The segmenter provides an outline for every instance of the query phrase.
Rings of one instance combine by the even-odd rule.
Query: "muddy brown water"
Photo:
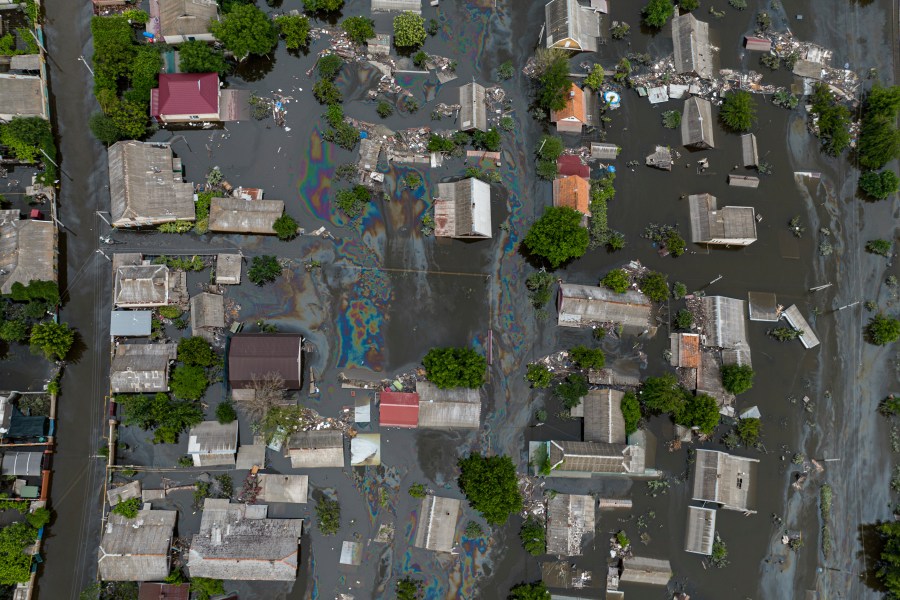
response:
[[[347,469],[310,471],[312,493],[336,493],[342,504],[342,531],[326,538],[310,523],[302,542],[302,563],[296,585],[229,584],[247,598],[330,598],[343,591],[359,598],[392,597],[392,584],[405,573],[425,580],[428,598],[503,598],[511,585],[540,578],[540,562],[519,549],[517,518],[485,539],[462,541],[459,557],[441,557],[410,548],[419,505],[405,490],[420,480],[440,494],[458,497],[455,459],[473,449],[510,454],[525,468],[525,440],[580,436],[577,423],[554,418],[541,428],[527,428],[535,408],[560,409],[548,394],[527,389],[522,378],[525,362],[589,339],[589,333],[565,330],[537,320],[524,295],[523,280],[531,270],[516,249],[528,226],[551,200],[550,185],[535,179],[531,152],[542,128],[528,115],[529,82],[520,74],[503,86],[512,96],[517,129],[504,137],[503,184],[494,187],[494,224],[509,223],[487,243],[444,243],[422,236],[418,227],[434,183],[463,173],[460,160],[435,170],[385,164],[390,200],[377,199],[360,223],[348,227],[329,207],[334,166],[355,160],[355,154],[320,144],[321,114],[305,72],[328,40],[322,39],[306,55],[294,56],[279,48],[273,61],[250,65],[228,81],[234,87],[291,95],[285,131],[264,122],[232,123],[222,130],[157,132],[152,140],[172,140],[190,181],[201,181],[210,167],[219,166],[232,184],[265,187],[267,198],[280,199],[308,232],[325,225],[338,240],[303,237],[286,244],[270,238],[115,233],[119,250],[200,253],[242,249],[247,256],[271,252],[294,260],[292,276],[262,290],[248,284],[229,290],[247,323],[262,318],[286,331],[303,331],[317,347],[310,360],[321,376],[319,396],[306,401],[327,416],[357,400],[336,383],[340,370],[368,370],[377,378],[411,368],[435,344],[487,344],[487,330],[494,330],[491,381],[485,390],[484,426],[477,433],[381,430],[383,469],[367,468],[360,484]],[[885,261],[860,252],[866,239],[892,235],[897,201],[866,205],[853,198],[855,174],[845,160],[824,159],[805,130],[802,115],[759,102],[757,134],[761,156],[775,168],[757,191],[727,188],[725,177],[740,157],[738,137],[716,129],[716,151],[682,152],[678,133],[661,128],[660,111],[681,108],[677,101],[655,107],[627,91],[606,136],[623,148],[608,222],[627,236],[628,247],[616,255],[597,250],[557,272],[564,281],[593,284],[608,270],[634,257],[694,290],[743,298],[748,290],[775,292],[780,304],[823,312],[810,322],[823,344],[812,351],[766,338],[767,323],[749,324],[757,382],[738,402],[739,409],[758,404],[763,414],[765,454],[761,458],[757,515],[719,511],[717,525],[733,563],[724,570],[705,570],[700,559],[681,550],[688,493],[686,451],[668,453],[660,443],[655,461],[674,481],[666,494],[650,499],[644,483],[618,480],[548,480],[547,488],[634,497],[632,516],[602,513],[595,538],[574,562],[603,580],[608,533],[621,529],[638,539],[637,516],[645,515],[650,542],[637,553],[671,560],[677,586],[700,598],[792,598],[817,587],[825,598],[876,597],[858,578],[868,564],[860,556],[857,526],[890,516],[888,430],[873,408],[897,378],[888,366],[891,353],[862,344],[859,332],[867,317],[860,307],[832,312],[856,300],[887,300]],[[108,208],[105,150],[91,138],[86,122],[95,105],[88,72],[76,57],[90,55],[89,6],[60,0],[46,0],[47,32],[54,114],[64,163],[59,215],[65,225],[62,288],[71,288],[61,317],[78,327],[88,351],[65,371],[52,495],[56,517],[46,544],[38,598],[73,598],[95,575],[103,472],[94,458],[105,421],[102,411],[108,365],[109,262],[95,252],[106,227],[93,213]],[[424,104],[415,115],[395,113],[386,126],[454,128],[452,121],[430,122],[430,98],[455,104],[457,85],[468,80],[491,81],[493,68],[509,58],[520,68],[533,51],[543,17],[542,2],[445,3],[423,11],[443,27],[424,49],[457,59],[459,79],[442,86],[424,76],[399,78]],[[897,69],[890,41],[891,5],[887,0],[863,6],[831,0],[792,3],[782,20],[802,39],[835,48],[835,65],[848,62],[861,73],[875,65],[886,79]],[[679,259],[661,258],[640,234],[649,222],[676,224],[688,234],[687,206],[679,195],[710,191],[725,204],[751,204],[762,216],[758,242],[743,250],[688,253]],[[740,36],[752,30],[757,2],[741,13],[721,2],[726,18],[710,21],[721,49],[721,67],[758,69],[756,57],[740,50]],[[611,16],[634,25],[630,43],[609,43],[597,55],[606,66],[628,51],[671,52],[670,36],[638,34],[638,3],[613,3]],[[632,360],[643,350],[642,376],[662,373],[666,331],[663,327],[655,340],[604,340],[608,355]],[[152,446],[143,432],[126,431],[131,463],[171,467],[185,446]],[[827,561],[818,552],[817,492],[824,480],[836,487],[833,514],[834,551]],[[797,471],[789,456],[798,451],[816,458],[840,458],[798,492],[789,487]],[[657,142],[678,148],[682,155],[671,174],[645,168],[642,160]],[[362,99],[372,74],[345,68],[338,80],[348,98]],[[363,542],[364,564],[353,569],[336,563],[342,540]],[[186,494],[171,501],[182,509],[178,534],[187,538],[199,523]],[[788,553],[779,541],[784,528],[804,531],[801,553]],[[395,182],[412,170],[422,173],[428,189],[398,191]],[[833,231],[834,256],[820,259],[816,252],[820,226]],[[356,100],[345,108],[352,116],[375,121],[374,104]],[[272,507],[272,515],[311,518],[312,502],[298,507]],[[794,183],[793,170],[822,171],[821,183],[801,187]],[[369,542],[383,522],[395,524],[393,544]],[[623,586],[629,598],[661,598],[660,588]],[[807,230],[799,241],[787,234],[787,221],[799,214]],[[349,1],[342,14],[365,14],[369,2]],[[708,156],[711,167],[703,175],[684,165]],[[669,425],[656,418],[648,426],[662,440]],[[287,472],[289,464],[269,452],[272,471]],[[814,403],[811,414],[789,399],[806,396]],[[805,290],[829,280],[836,286],[813,295]],[[312,257],[323,268],[307,273],[300,263]],[[224,392],[220,385],[210,390],[211,409]],[[376,28],[387,31],[391,17],[379,14]],[[458,531],[476,515],[466,507]],[[253,433],[242,423],[241,440],[247,442]],[[787,74],[775,73],[772,82],[789,83]],[[282,10],[298,8],[298,1],[285,0]],[[233,473],[236,488],[245,474]]]

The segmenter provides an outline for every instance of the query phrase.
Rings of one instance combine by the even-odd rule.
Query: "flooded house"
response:
[[[688,197],[691,228],[691,238],[693,243],[699,244],[725,246],[748,246],[757,240],[755,211],[754,207],[736,206],[726,206],[721,209],[717,209],[717,198],[710,194],[692,194]]]
[[[441,389],[429,381],[417,381],[416,390],[419,397],[418,426],[422,428],[451,429],[459,428],[466,429],[476,429],[480,427],[481,401],[479,389],[459,388]]]
[[[153,510],[145,508],[139,511],[134,520],[115,513],[110,513],[104,528],[98,554],[98,576],[105,581],[143,581],[164,580],[170,573],[170,554],[177,515],[177,510]]]
[[[633,583],[664,586],[671,580],[673,574],[669,560],[654,559],[634,556],[630,556],[622,559],[622,570],[619,581],[622,583]]]
[[[169,299],[172,283],[167,265],[150,264],[146,262],[141,264],[128,264],[120,266],[115,270],[114,287],[114,305],[121,308],[154,308],[170,304]]]
[[[723,349],[723,359],[725,364],[732,364],[751,365],[751,354],[747,334],[747,314],[746,301],[720,296],[707,296],[701,299],[701,305],[703,313],[703,335],[702,344],[707,347]]]
[[[471,82],[463,85],[459,88],[459,101],[460,105],[459,122],[459,131],[470,131],[474,130],[487,131],[488,127],[487,122],[487,113],[485,99],[485,88],[481,85],[475,82]]]
[[[229,423],[223,424],[216,421],[203,421],[189,430],[187,454],[191,456],[194,466],[214,466],[223,465],[234,466],[238,443],[238,420]]]
[[[707,100],[697,97],[690,97],[685,103],[680,127],[681,131],[682,145],[689,148],[701,150],[706,149],[711,149],[715,147],[714,134],[714,127],[715,123],[712,116],[711,103]]]
[[[621,148],[615,144],[607,143],[591,142],[590,146],[591,150],[591,158],[599,160],[615,160],[621,150]]]
[[[592,474],[644,475],[646,471],[645,449],[638,445],[615,444],[584,441],[551,441],[538,443],[546,446],[546,450],[552,475],[566,477],[588,477]]]
[[[195,209],[192,184],[183,182],[181,159],[175,158],[169,145],[127,141],[114,143],[108,150],[109,183],[111,200],[110,210],[112,226],[116,228],[154,226],[169,222],[195,220]]]
[[[231,388],[236,390],[253,389],[254,382],[273,372],[283,379],[285,390],[301,389],[303,363],[302,358],[303,337],[299,334],[285,333],[268,334],[264,333],[242,333],[234,335],[230,338],[228,352],[228,378]]]
[[[216,285],[238,285],[241,283],[242,261],[243,260],[241,254],[218,254],[216,258],[215,269],[215,281]]]
[[[344,436],[340,430],[317,430],[319,431],[299,432],[290,435],[286,444],[287,452],[292,468],[324,468],[333,467],[340,468],[345,466]]]
[[[227,499],[206,498],[204,505],[199,532],[192,537],[187,563],[187,568],[191,578],[197,577],[244,581],[295,581],[299,558],[299,545],[303,523],[303,519],[272,519],[267,516],[269,506],[232,503]]]
[[[170,364],[176,359],[177,344],[173,343],[154,344],[120,344],[116,346],[110,369],[110,387],[114,393],[146,393],[167,392],[169,388],[168,380]]]
[[[209,232],[271,235],[275,235],[274,224],[284,213],[284,202],[279,200],[248,200],[238,197],[212,198],[210,203],[209,218]]]
[[[714,79],[712,49],[709,39],[709,24],[695,18],[691,13],[680,15],[676,14],[671,21],[671,29],[674,47],[674,58],[676,73],[684,75],[695,75],[703,79]]]
[[[584,164],[579,156],[563,154],[557,160],[558,177],[564,177],[576,175],[585,179],[590,179],[590,166]]]
[[[751,133],[741,135],[742,157],[742,163],[745,168],[754,168],[758,167],[759,159],[758,149],[756,136]]]
[[[590,495],[568,494],[557,494],[549,499],[547,503],[546,524],[546,553],[561,556],[578,556],[582,554],[582,545],[584,540],[593,536],[595,527],[596,511],[594,498]]]
[[[716,510],[703,507],[689,506],[688,510],[684,548],[687,552],[709,556],[712,552],[712,548],[715,536]]]
[[[588,217],[591,217],[590,206],[590,182],[586,178],[576,175],[570,175],[572,176],[560,177],[553,181],[553,205],[557,207],[564,206],[578,211],[584,215],[582,223],[586,225]]]
[[[144,582],[140,584],[137,600],[190,600],[190,583],[171,584],[167,583]]]
[[[585,52],[596,52],[598,48],[600,35],[600,14],[589,7],[581,5],[577,0],[550,0],[545,7],[546,47]]]
[[[379,401],[379,423],[381,427],[391,427],[414,428],[418,426],[420,397],[418,393],[382,391],[378,393]]]
[[[462,239],[487,239],[492,237],[491,220],[491,190],[489,184],[476,178],[468,178],[453,183],[437,183],[437,196],[434,201],[435,236]]]
[[[151,89],[150,116],[163,125],[170,123],[199,123],[220,121],[220,96],[219,77],[217,73],[186,73],[168,74],[164,73],[159,75],[159,87]]]
[[[216,331],[225,328],[225,318],[224,295],[205,292],[194,296],[190,300],[190,326],[192,335],[201,337],[212,343],[215,339]]]
[[[599,580],[594,580],[592,571],[586,570],[566,560],[546,561],[541,563],[541,579],[548,588],[571,589],[596,588],[600,585]],[[554,599],[558,596],[554,594],[550,597]]]
[[[695,459],[692,493],[692,500],[718,504],[725,509],[755,514],[756,479],[759,459],[742,457],[715,450],[697,449]]]
[[[422,0],[372,0],[371,5],[372,12],[412,12],[418,15],[421,15]]]
[[[792,328],[801,332],[799,339],[806,349],[810,349],[818,346],[820,342],[807,321],[802,315],[799,309],[796,305],[791,305],[788,309],[784,311],[783,316]]]
[[[590,390],[581,403],[584,421],[583,438],[585,442],[597,442],[609,444],[625,444],[627,440],[625,421],[621,408],[621,402],[625,392],[612,389],[600,389],[598,390]]]
[[[626,331],[647,334],[652,337],[656,332],[656,327],[652,321],[652,303],[642,292],[632,290],[619,294],[603,287],[560,283],[558,297],[558,325],[569,327],[593,327],[609,323],[621,324]]]
[[[157,0],[150,2],[150,19],[146,26],[147,31],[162,39],[167,44],[177,44],[193,40],[210,42],[217,41],[210,31],[210,23],[218,19],[218,6],[216,0]]]
[[[117,311],[116,309],[110,312],[110,336],[114,338],[119,337],[147,337],[151,335],[152,331],[152,311],[128,310]]]
[[[700,338],[699,334],[693,333],[674,333],[670,335],[670,365],[677,368],[694,369],[700,368]]]
[[[47,106],[47,100],[44,94],[46,88],[40,76],[35,75],[0,73],[0,122],[8,122],[17,117],[38,117],[48,119]]]
[[[421,501],[417,530],[413,545],[417,547],[438,552],[450,553],[453,549],[456,529],[461,503],[459,499],[427,495]]]
[[[7,294],[11,292],[13,284],[18,283],[27,286],[32,280],[58,282],[58,230],[55,222],[32,219],[21,219],[18,209],[0,210],[0,293]]]
[[[562,133],[581,133],[583,126],[588,124],[587,107],[584,91],[576,84],[572,83],[567,94],[565,107],[558,111],[551,111],[551,116],[550,120],[556,125],[557,132]]]
[[[259,473],[257,477],[257,484],[259,488],[259,492],[256,497],[257,502],[272,503],[281,503],[304,504],[308,502],[308,475],[287,475],[279,473]]]

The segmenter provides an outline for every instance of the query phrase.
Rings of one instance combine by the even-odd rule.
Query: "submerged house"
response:
[[[484,239],[492,237],[491,222],[490,185],[476,178],[470,178],[450,183],[437,183],[437,196],[434,200],[435,222],[435,236],[463,239]]]
[[[741,135],[742,157],[743,166],[747,168],[754,168],[758,166],[759,162],[759,156],[756,136],[751,133]]]
[[[558,132],[563,133],[581,133],[583,126],[588,124],[587,107],[584,91],[576,84],[572,83],[568,92],[565,107],[558,111],[551,111],[551,122],[555,123]]]
[[[418,393],[408,393],[388,391],[380,391],[379,395],[379,424],[383,427],[392,427],[415,428],[418,424],[420,398]]]
[[[641,475],[646,472],[645,449],[637,445],[615,444],[583,441],[547,441],[550,468],[554,475],[566,476],[566,473],[575,474],[570,476],[578,476],[578,474],[608,474]]]
[[[422,0],[372,0],[371,7],[372,12],[412,12],[416,14],[421,14]]]
[[[40,76],[20,74],[0,73],[0,123],[8,122],[17,117],[39,117],[48,120],[47,105],[47,100],[44,95],[45,87]]]
[[[138,511],[136,518],[130,519],[115,513],[110,513],[103,532],[98,554],[99,577],[105,581],[143,581],[164,580],[170,573],[170,556],[177,514],[175,510],[153,510],[145,509]]]
[[[586,178],[576,175],[564,177],[559,177],[553,181],[553,203],[555,207],[564,206],[579,211],[584,217],[583,221],[586,223],[587,218],[591,216],[590,207],[590,183]]]
[[[168,305],[171,286],[169,269],[166,265],[148,264],[123,265],[116,269],[114,281],[114,305],[121,308],[152,308]]]
[[[113,393],[148,393],[165,392],[169,390],[168,379],[170,363],[176,359],[177,344],[172,343],[162,344],[121,344],[116,346],[110,369],[110,385]]]
[[[159,75],[159,87],[151,90],[150,117],[163,124],[172,123],[196,123],[220,121],[220,97],[219,78],[217,73],[186,73],[168,74],[164,73]]]
[[[561,283],[558,296],[558,325],[570,327],[592,327],[608,323],[620,324],[627,330],[640,333],[646,332],[651,338],[655,333],[657,328],[652,322],[652,303],[642,292],[632,290],[619,294],[603,287]]]
[[[187,566],[191,579],[197,577],[246,581],[295,581],[299,558],[299,545],[303,523],[303,519],[267,519],[267,505],[251,505],[231,502],[227,499],[206,498],[199,531],[192,539],[188,556]]]
[[[578,556],[582,554],[582,544],[585,537],[593,536],[595,525],[596,513],[594,497],[588,495],[566,494],[557,494],[548,500],[546,520],[546,553],[561,556]]]
[[[203,466],[234,465],[238,442],[238,421],[237,420],[224,424],[214,421],[204,421],[193,427],[189,431],[188,447],[187,452],[191,457],[195,466]]]
[[[215,341],[215,331],[225,327],[224,295],[204,292],[190,298],[190,326],[192,335],[201,337],[210,342]]]
[[[110,210],[112,225],[117,228],[151,226],[182,220],[195,221],[195,209],[192,184],[183,182],[181,161],[173,156],[170,146],[134,141],[122,141],[114,144],[108,149],[108,158],[111,204]]]
[[[216,258],[215,269],[215,283],[218,285],[239,285],[241,281],[242,261],[242,254],[226,253],[224,254],[218,254]]]
[[[621,404],[624,392],[612,389],[589,390],[589,392],[582,400],[584,422],[583,439],[587,442],[599,442],[609,444],[625,444],[627,440],[625,420],[621,408]]]
[[[697,97],[690,97],[685,103],[681,123],[681,129],[682,145],[689,148],[698,149],[711,149],[715,147],[714,136],[714,121],[712,116],[711,103],[707,100]]]
[[[232,389],[253,389],[254,379],[261,378],[270,373],[277,373],[284,381],[284,387],[288,390],[300,389],[302,380],[302,352],[303,338],[300,334],[282,333],[274,334],[258,333],[234,334],[230,340],[228,354],[228,380]]]
[[[418,414],[418,427],[423,428],[450,429],[458,428],[476,429],[480,426],[481,406],[480,390],[460,387],[447,389],[440,389],[432,383],[427,381],[416,381],[416,390],[419,397]]]
[[[167,44],[177,44],[193,40],[212,42],[216,39],[210,32],[210,23],[218,19],[218,6],[216,0],[157,0],[150,3],[150,20],[147,24],[147,31],[159,36]]]
[[[655,559],[631,556],[633,557],[627,557],[622,560],[622,571],[619,581],[623,583],[636,583],[666,586],[672,577],[672,571],[671,566],[668,560]]]
[[[459,94],[460,111],[459,116],[459,131],[469,131],[474,130],[487,131],[487,115],[485,99],[485,89],[482,85],[472,82],[459,87]]]
[[[730,206],[717,209],[717,198],[709,193],[689,195],[689,205],[692,243],[725,246],[748,246],[757,240],[755,211],[753,207]]]
[[[708,556],[712,554],[712,548],[715,536],[716,510],[708,508],[689,506],[688,511],[684,550],[689,552]]]
[[[697,449],[695,462],[692,499],[701,502],[718,503],[723,509],[755,513],[756,480],[759,459],[742,457],[715,450]]]
[[[20,283],[27,286],[32,280],[58,282],[58,232],[56,222],[31,219],[19,219],[20,215],[18,209],[0,210],[0,293],[9,294],[14,283]]]
[[[422,499],[417,528],[413,546],[439,552],[449,553],[453,550],[455,534],[461,503],[459,499],[427,495]]]
[[[209,231],[215,232],[275,235],[274,224],[284,213],[284,202],[279,200],[248,200],[238,197],[212,198],[209,211]]]
[[[600,34],[600,15],[591,8],[582,5],[576,0],[552,0],[545,5],[546,47],[588,52],[597,52]]]
[[[707,296],[701,299],[701,304],[705,317],[703,328],[704,338],[702,342],[704,346],[723,349],[723,360],[725,364],[751,365],[751,356],[747,333],[747,314],[746,301],[720,296]]]
[[[292,468],[314,468],[343,467],[345,463],[344,438],[342,432],[337,430],[319,430],[315,431],[293,433],[289,438],[286,445],[287,455],[290,459]]]
[[[709,39],[709,24],[695,18],[691,12],[683,15],[676,14],[671,21],[671,26],[674,49],[674,58],[676,73],[681,74],[689,74],[698,76],[703,79],[713,79],[712,49]]]

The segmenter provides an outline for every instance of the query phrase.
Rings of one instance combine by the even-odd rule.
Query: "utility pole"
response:
[[[104,257],[107,261],[112,262],[110,257],[103,252],[99,247],[97,250],[96,248],[96,253],[98,253]]]
[[[722,279],[723,279],[724,276],[720,274],[717,278],[716,278],[710,282],[704,287],[708,287],[712,285]]]
[[[80,55],[77,60],[81,61],[85,66],[91,74],[92,78],[94,75],[94,73],[92,69],[83,56],[84,55]]]
[[[858,301],[852,303],[841,307],[837,309],[839,311],[843,310],[847,308],[852,307],[860,303],[859,299]]]
[[[109,220],[108,220],[103,216],[106,211],[95,211],[96,213],[108,226],[113,227]]]
[[[809,290],[810,292],[814,292],[822,290],[830,287],[833,285],[830,281],[829,283],[811,288]]]

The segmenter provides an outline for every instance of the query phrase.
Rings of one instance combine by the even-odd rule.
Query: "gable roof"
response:
[[[558,111],[551,111],[551,122],[555,122],[566,119],[574,119],[582,123],[587,123],[585,98],[584,91],[573,82],[570,86],[566,99],[566,106],[562,109]]]
[[[440,552],[450,553],[453,548],[455,534],[461,503],[458,499],[427,495],[421,500],[419,523],[414,542],[414,546]]]
[[[676,14],[671,22],[671,27],[674,46],[674,59],[676,71],[680,74],[689,73],[695,74],[704,79],[713,79],[712,50],[709,40],[709,24],[699,20],[690,13],[680,15]]]
[[[640,291],[630,290],[622,294],[618,294],[603,287],[561,283],[559,292],[558,325],[563,326],[586,326],[603,323],[620,323],[624,326],[649,330],[652,336],[657,328],[650,321],[652,310],[651,301]]]
[[[140,510],[134,519],[128,519],[115,513],[109,513],[98,552],[99,578],[108,581],[140,581],[161,580],[168,576],[169,568],[169,552],[178,511],[148,510]]]
[[[176,344],[172,343],[156,344],[121,344],[116,347],[110,369],[110,385],[114,393],[133,393],[164,392],[169,390],[168,382],[169,362],[176,359]]]
[[[698,449],[696,453],[692,499],[699,501],[719,503],[726,509],[741,511],[755,512],[756,477],[759,459],[743,457],[712,450]]]
[[[193,296],[190,300],[190,307],[191,313],[190,322],[192,333],[197,336],[200,329],[215,328],[223,328],[225,324],[224,296],[220,294],[216,294],[205,292]]]
[[[19,219],[19,210],[14,209],[0,211],[0,293],[9,294],[13,284],[17,282],[27,286],[32,280],[57,282],[58,278],[58,233],[56,224],[50,221]]]
[[[578,556],[582,554],[582,544],[584,536],[594,534],[596,514],[594,498],[589,495],[567,494],[557,494],[548,500],[546,524],[546,553],[561,556]]]
[[[586,216],[590,217],[590,184],[588,180],[577,175],[557,178],[553,182],[553,196],[554,206],[562,206],[571,208],[580,212]]]
[[[209,33],[210,21],[217,18],[217,2],[213,0],[157,0],[159,7],[159,28],[162,36],[175,36],[179,35],[188,36],[205,34]]]
[[[557,160],[558,171],[560,176],[577,175],[586,179],[590,179],[590,166],[582,163],[581,158],[576,155],[562,154]]]
[[[477,129],[483,131],[487,131],[487,122],[485,98],[485,88],[481,85],[474,82],[462,85],[459,89],[459,101],[460,105],[459,122],[459,126],[460,130],[465,131],[473,129]]]
[[[622,560],[623,568],[620,578],[620,582],[652,584],[653,585],[667,585],[672,576],[672,570],[668,560],[664,560],[639,557],[627,557]]]
[[[380,425],[384,427],[416,427],[418,423],[419,407],[420,398],[418,393],[406,393],[383,391],[379,393],[379,403]]]
[[[703,330],[705,335],[704,346],[725,348],[750,349],[747,339],[746,318],[746,301],[720,296],[705,296],[701,301],[705,316],[703,324]]]
[[[492,236],[491,226],[490,185],[473,177],[450,183],[438,183],[435,204],[435,236],[440,237],[479,237],[488,238]]]
[[[302,348],[303,338],[300,334],[282,333],[275,334],[255,333],[237,334],[231,336],[228,353],[228,372],[229,382],[232,388],[245,389],[252,387],[254,376],[261,377],[270,372],[276,372],[283,378],[286,389],[300,389],[302,377]]]
[[[420,399],[418,425],[424,428],[470,428],[477,429],[480,425],[481,406],[480,393],[478,389],[460,388],[440,389],[432,383],[427,381],[417,381],[416,388]]]
[[[274,222],[284,214],[284,202],[279,200],[245,200],[241,198],[230,197],[226,198],[213,198],[210,205],[209,220],[209,231],[218,232],[265,234],[274,235]]]
[[[190,115],[219,114],[219,81],[217,73],[180,73],[176,74],[159,74],[159,87],[155,89],[151,95],[151,116]]]
[[[633,445],[570,441],[549,441],[549,458],[552,469],[562,471],[569,471],[593,473],[627,473],[642,474],[645,469],[645,457],[643,448]]]
[[[685,101],[683,115],[680,128],[682,141],[682,145],[693,148],[708,149],[715,147],[714,132],[714,121],[712,115],[711,103],[705,99],[697,97],[692,97]]]
[[[611,389],[602,389],[600,390],[589,390],[588,394],[582,399],[584,406],[584,441],[617,444],[625,444],[627,440],[625,422],[621,407],[621,402],[625,392]]]
[[[598,39],[600,35],[600,16],[589,8],[581,6],[576,0],[552,0],[545,5],[546,41],[547,47],[562,47],[567,49],[594,52],[598,50]]]
[[[755,210],[751,207],[728,206],[718,210],[716,197],[707,193],[689,195],[689,206],[691,225],[691,236],[694,243],[721,242],[729,240],[740,241],[750,239],[756,240],[756,229]]]
[[[345,463],[344,440],[342,432],[337,430],[317,430],[319,431],[298,432],[291,435],[286,444],[288,454],[293,468],[316,468],[343,467]]]
[[[689,506],[688,510],[684,549],[688,552],[710,556],[712,552],[712,547],[715,534],[716,510],[708,508]]]
[[[671,355],[670,364],[675,367],[684,368],[700,368],[700,345],[699,334],[693,333],[674,333],[670,335],[670,347]]]
[[[190,428],[187,453],[204,455],[213,454],[235,454],[237,450],[238,426],[238,419],[230,423],[224,424],[214,421],[204,421]]]

